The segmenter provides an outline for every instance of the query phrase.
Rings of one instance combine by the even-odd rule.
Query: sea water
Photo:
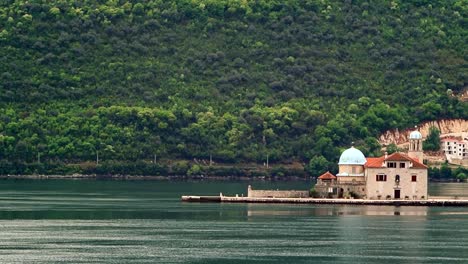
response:
[[[0,185],[0,263],[381,263],[468,263],[468,207],[420,207],[266,204],[180,203],[180,195],[217,195],[221,192],[227,195],[245,195],[247,185],[251,184],[257,189],[265,188],[278,189],[307,189],[311,183],[299,182],[165,181],[25,180],[1,180]],[[451,183],[447,184],[431,184],[429,194],[434,195],[468,196],[468,184]]]

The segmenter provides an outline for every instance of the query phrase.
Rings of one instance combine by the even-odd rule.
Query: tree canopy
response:
[[[423,144],[423,150],[428,151],[439,151],[440,149],[440,130],[433,126],[431,127],[430,127],[428,136],[427,137],[424,141]]]
[[[446,92],[460,93],[466,86],[466,24],[467,10],[465,1],[409,1],[267,0],[164,0],[132,1],[6,0],[0,3],[0,158],[6,163],[61,162],[70,164],[94,161],[97,152],[102,160],[134,162],[153,159],[154,155],[172,160],[206,159],[211,155],[216,162],[264,162],[267,155],[271,162],[311,161],[311,170],[318,171],[317,164],[335,164],[341,150],[351,145],[352,141],[368,155],[378,155],[379,148],[375,138],[386,129],[411,127],[418,122],[442,118],[467,118],[468,106]]]

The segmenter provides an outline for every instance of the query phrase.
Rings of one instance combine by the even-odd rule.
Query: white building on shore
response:
[[[468,165],[468,139],[460,137],[447,137],[441,139],[441,150],[445,155],[448,162],[454,164],[464,165]]]

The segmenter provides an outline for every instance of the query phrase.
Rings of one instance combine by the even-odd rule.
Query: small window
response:
[[[395,176],[395,181],[398,182],[400,181],[400,176],[398,175]]]
[[[400,163],[400,168],[405,168],[405,163]]]
[[[377,176],[376,174],[376,181],[387,181],[387,175],[382,174],[378,174]]]
[[[416,175],[412,175],[411,180],[412,182],[416,182],[417,180],[417,176]]]
[[[387,162],[387,167],[390,168],[396,168],[396,162]]]

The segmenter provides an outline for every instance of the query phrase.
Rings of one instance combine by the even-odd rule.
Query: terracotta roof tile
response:
[[[411,158],[401,153],[395,152],[395,153],[388,155],[386,159],[384,160],[389,161],[411,161]]]
[[[455,142],[462,143],[465,141],[460,138],[456,137],[446,137],[442,139],[441,140],[441,141],[446,142]]]
[[[378,168],[382,167],[383,162],[384,160],[384,156],[380,157],[370,157],[366,158],[367,160],[365,167],[374,168]]]
[[[326,179],[324,180],[332,179],[336,179],[337,177],[332,174],[328,171],[327,172],[318,177],[318,178],[323,180]]]
[[[365,167],[370,168],[381,168],[383,164],[384,161],[409,161],[413,163],[413,166],[410,168],[423,169],[427,169],[427,166],[418,161],[418,160],[411,158],[405,154],[396,152],[390,155],[389,154],[385,160],[385,156],[378,157],[374,158],[366,158],[367,160]]]

